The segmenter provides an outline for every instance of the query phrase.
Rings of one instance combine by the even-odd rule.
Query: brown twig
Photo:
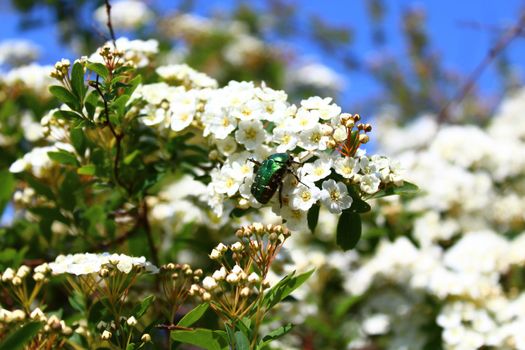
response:
[[[448,111],[452,105],[460,103],[468,94],[472,89],[483,72],[497,56],[505,50],[505,49],[511,42],[522,34],[525,27],[525,13],[522,13],[519,20],[516,25],[512,27],[502,35],[493,47],[489,50],[487,54],[470,75],[466,82],[454,97],[448,101],[448,102],[440,112],[437,119],[440,124],[446,122],[449,117]]]
[[[117,48],[116,45],[116,39],[112,24],[111,19],[111,7],[110,2],[109,0],[105,0],[106,9],[107,17],[107,24],[110,34],[111,39],[113,43],[115,49]]]
[[[110,121],[109,116],[109,108],[107,100],[104,95],[99,86],[99,75],[97,75],[96,80],[92,85],[96,90],[103,100],[104,106],[104,111],[106,120],[104,125],[109,127],[110,130],[115,139],[116,147],[116,154],[114,159],[113,170],[115,181],[123,188],[130,194],[131,190],[120,178],[119,168],[119,164],[121,155],[121,142],[124,136],[122,133],[117,133],[115,129]]]

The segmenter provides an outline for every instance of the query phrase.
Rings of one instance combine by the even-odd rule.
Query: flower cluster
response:
[[[189,295],[189,291],[192,284],[199,283],[204,271],[200,269],[193,270],[189,264],[182,264],[168,263],[160,267],[160,272],[162,284],[162,290],[164,297],[164,302],[167,304],[169,312],[168,317],[171,323],[175,321],[175,317],[181,305],[183,305]]]
[[[221,243],[214,248],[209,256],[220,264],[220,268],[214,271],[210,276],[206,276],[200,284],[194,284],[190,289],[191,294],[198,295],[205,301],[210,301],[213,309],[218,315],[229,321],[239,320],[253,312],[263,296],[263,291],[271,286],[266,279],[270,268],[285,241],[290,235],[288,230],[279,225],[264,225],[257,223],[252,225],[243,227],[235,233],[240,240],[228,246]]]
[[[54,262],[49,263],[49,267],[53,275],[62,274],[66,273],[78,276],[90,274],[96,274],[107,275],[112,269],[121,273],[128,274],[133,270],[144,271],[151,273],[158,273],[158,268],[146,260],[145,257],[132,257],[122,254],[115,254],[103,253],[99,254],[91,253],[78,253],[80,254],[59,255]]]
[[[391,349],[397,344],[412,344],[406,349],[418,349],[429,340],[429,334],[417,329],[416,324],[434,324],[440,332],[444,349],[475,349],[487,347],[506,349],[521,349],[525,344],[521,329],[524,323],[523,315],[516,311],[523,307],[523,284],[515,277],[522,274],[525,263],[525,214],[523,176],[525,172],[525,161],[516,155],[525,153],[525,129],[517,111],[525,108],[523,91],[504,102],[496,116],[487,127],[438,125],[426,115],[405,128],[386,129],[381,141],[386,149],[399,153],[397,157],[408,167],[409,180],[417,182],[422,190],[420,195],[408,201],[394,200],[386,203],[381,215],[376,218],[376,225],[395,220],[406,220],[407,215],[415,217],[410,223],[408,233],[412,240],[402,236],[392,241],[383,238],[370,257],[363,256],[352,262],[355,268],[346,273],[345,289],[352,294],[373,296],[361,304],[361,345],[356,344],[354,348],[373,342],[372,337],[380,336],[387,339]],[[392,301],[394,295],[403,301],[378,304],[376,297],[386,293]],[[425,304],[429,297],[437,303],[437,313]],[[408,139],[408,144],[392,147],[400,139]],[[389,309],[390,304],[404,305]]]
[[[215,149],[210,152],[210,159],[220,166],[211,172],[212,181],[208,186],[208,202],[217,216],[225,215],[224,208],[261,206],[249,191],[254,179],[254,162],[261,162],[271,154],[287,152],[303,163],[294,169],[301,183],[290,178],[285,182],[281,196],[283,207],[274,206],[274,210],[287,220],[290,228],[305,229],[306,213],[317,201],[325,204],[332,213],[339,214],[353,203],[347,186],[355,186],[362,197],[372,196],[385,187],[403,185],[403,179],[398,165],[385,157],[376,155],[368,156],[358,147],[369,140],[367,134],[371,129],[371,125],[358,123],[360,116],[341,113],[341,109],[328,98],[313,97],[302,101],[299,107],[288,103],[286,93],[263,86],[258,88],[249,82],[230,82],[225,88],[213,89],[200,83],[201,77],[192,78],[188,76],[177,80],[191,79],[183,86],[173,87],[159,83],[139,86],[131,101],[142,100],[148,102],[140,111],[144,124],[168,127],[173,131],[180,133],[197,129],[209,140]],[[197,86],[203,89],[188,89],[187,86]],[[161,74],[168,76],[164,69]]]

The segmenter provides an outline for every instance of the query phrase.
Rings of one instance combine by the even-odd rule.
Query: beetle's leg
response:
[[[282,208],[282,192],[284,181],[281,181],[279,187],[279,191],[278,189],[279,193],[277,194],[279,194],[279,198],[280,208]]]
[[[254,172],[257,172],[262,163],[251,158],[248,158],[247,160],[255,164],[254,167]]]
[[[299,178],[297,174],[291,170],[288,170],[295,178],[298,182],[302,184],[308,188],[309,188],[309,186],[302,182]]]

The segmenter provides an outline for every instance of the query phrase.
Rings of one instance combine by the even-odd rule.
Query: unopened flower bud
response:
[[[217,281],[212,277],[206,276],[208,277],[205,277],[202,283],[203,287],[207,290],[210,291],[214,289],[218,286]]]
[[[45,278],[44,274],[40,273],[36,273],[33,275],[33,279],[38,282],[44,280]]]
[[[231,250],[234,252],[241,252],[243,250],[243,246],[241,242],[237,242],[231,245]]]
[[[359,142],[363,144],[366,144],[369,140],[369,139],[368,135],[364,134],[360,134],[359,137]]]
[[[11,281],[11,282],[14,286],[18,286],[22,284],[22,280],[19,276],[15,276]]]
[[[238,275],[234,273],[231,273],[226,276],[226,281],[233,284],[238,282],[240,278],[239,275]]]
[[[128,318],[126,322],[129,326],[134,327],[137,323],[137,321],[135,317],[134,316],[130,316],[132,317]]]
[[[145,343],[150,342],[151,342],[151,338],[150,334],[146,333],[141,336],[141,341]]]
[[[257,273],[253,272],[248,276],[248,282],[252,283],[256,283],[260,281],[260,277]]]
[[[207,301],[211,300],[211,294],[207,292],[204,292],[201,297],[203,301]]]
[[[101,336],[101,339],[104,340],[108,340],[112,337],[112,333],[106,330],[105,329]]]
[[[240,295],[244,297],[248,297],[250,295],[251,291],[249,287],[245,287],[241,289],[240,294]]]

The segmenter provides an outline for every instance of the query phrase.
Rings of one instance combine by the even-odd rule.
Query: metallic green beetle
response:
[[[290,168],[293,163],[296,163],[288,153],[275,153],[266,158],[262,163],[251,159],[250,160],[258,166],[255,169],[255,178],[250,191],[257,201],[263,204],[267,204],[279,188],[279,202],[282,207],[282,199],[281,194],[284,178],[287,173],[291,173],[293,175],[299,180],[296,174]]]

